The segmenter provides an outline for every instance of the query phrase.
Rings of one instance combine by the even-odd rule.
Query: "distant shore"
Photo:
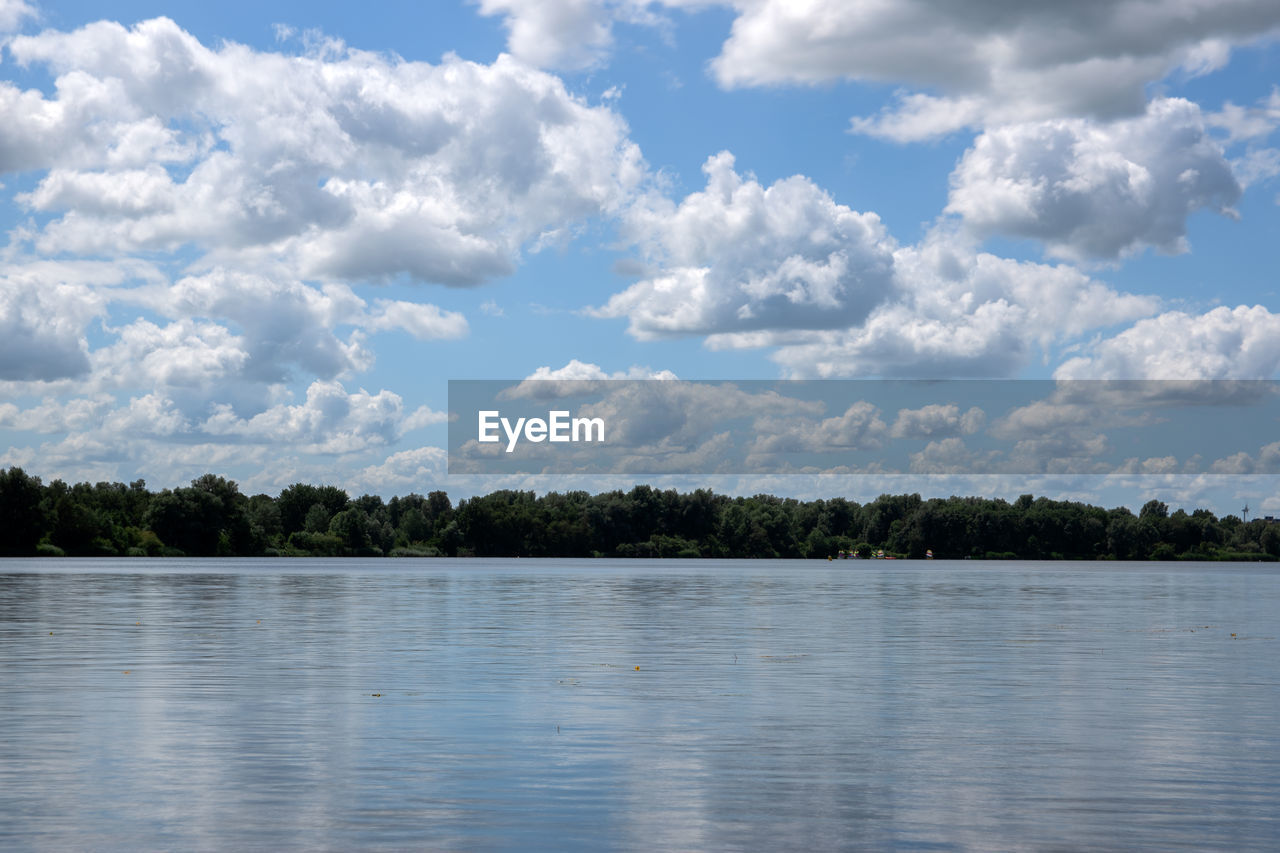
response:
[[[1271,518],[1218,517],[1206,509],[1170,511],[1164,502],[1150,500],[1139,512],[1025,495],[1014,501],[967,496],[925,500],[918,494],[883,495],[863,505],[840,497],[807,501],[764,495],[730,497],[702,489],[684,493],[641,485],[623,493],[500,491],[454,503],[443,490],[384,499],[373,494],[353,498],[337,487],[295,483],[276,495],[243,495],[235,482],[207,473],[185,487],[151,492],[141,479],[132,483],[47,483],[15,467],[0,472],[0,556],[194,557],[236,556],[381,557],[552,557],[838,559],[841,553],[902,559],[938,559],[1275,561],[1280,558],[1280,522]]]

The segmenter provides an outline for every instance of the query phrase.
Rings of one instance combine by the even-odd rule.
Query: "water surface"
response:
[[[0,560],[0,847],[30,849],[914,849],[1280,849],[1280,572],[1262,565],[717,561],[351,560]]]

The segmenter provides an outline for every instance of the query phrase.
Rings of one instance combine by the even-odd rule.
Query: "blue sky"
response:
[[[639,0],[481,0],[461,3],[291,4],[38,3],[0,0],[0,246],[0,462],[51,480],[145,480],[159,488],[214,470],[269,494],[297,480],[337,483],[353,493],[626,486],[626,482],[448,477],[444,465],[446,380],[676,376],[703,379],[848,378],[1275,378],[1280,371],[1280,298],[1274,272],[1280,186],[1280,10],[1272,0],[1044,3]],[[1117,503],[1159,497],[1232,509],[1241,497],[1280,511],[1271,479],[1130,480],[1123,483],[966,481],[974,492],[1061,494]],[[866,497],[901,487],[951,493],[952,485],[801,479],[709,482],[721,490]]]

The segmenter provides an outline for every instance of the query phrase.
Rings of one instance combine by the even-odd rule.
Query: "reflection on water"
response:
[[[9,561],[0,571],[0,848],[107,848],[758,849],[1130,849],[1274,849],[1280,846],[1280,574],[1269,568],[1210,565],[1102,567],[963,562],[884,566],[779,562],[336,561]]]

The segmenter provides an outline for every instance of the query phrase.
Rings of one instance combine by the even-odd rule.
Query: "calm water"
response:
[[[0,561],[0,847],[27,849],[815,849],[1278,849],[1280,837],[1280,572],[1261,566],[1123,564],[506,561],[9,561]]]

